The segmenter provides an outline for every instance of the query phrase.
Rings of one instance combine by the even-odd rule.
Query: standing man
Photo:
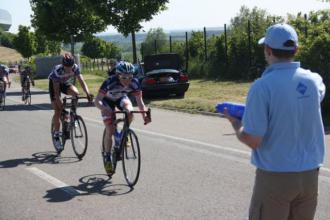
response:
[[[245,111],[242,122],[230,116],[227,111],[225,115],[232,125],[239,140],[249,146],[252,150],[252,164],[256,166],[256,172],[255,183],[249,213],[249,220],[313,220],[317,204],[319,167],[323,165],[324,155],[324,130],[322,120],[320,104],[325,94],[325,86],[319,74],[301,68],[299,62],[292,62],[298,46],[298,37],[296,32],[289,24],[277,24],[268,28],[265,37],[259,40],[259,44],[263,44],[265,59],[269,65],[263,73],[260,79],[256,80],[250,88],[247,98]]]

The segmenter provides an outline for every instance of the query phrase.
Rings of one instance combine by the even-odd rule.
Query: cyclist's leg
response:
[[[62,110],[62,104],[60,99],[61,89],[60,83],[54,83],[50,78],[49,83],[49,91],[51,103],[54,110],[54,127],[55,133],[58,133],[60,128],[60,118]]]
[[[120,105],[121,109],[126,110],[128,110],[130,112],[134,110],[132,103],[128,97],[129,96],[126,96],[122,97],[120,101]],[[128,116],[129,124],[132,122],[133,118],[133,114],[131,112]]]
[[[63,91],[65,94],[70,95],[75,98],[77,97],[78,97],[79,93],[78,89],[73,85],[70,83],[66,83],[68,84],[64,84],[64,91]],[[77,104],[77,100],[75,99],[74,102],[74,106],[78,105]]]
[[[113,112],[115,108],[115,103],[111,101],[107,101],[103,100],[103,104],[107,107],[109,111],[107,112],[101,112],[104,125],[105,125],[105,133],[106,131],[104,143],[106,152],[109,153],[111,152],[112,144],[112,138],[114,131],[114,117],[115,119]]]

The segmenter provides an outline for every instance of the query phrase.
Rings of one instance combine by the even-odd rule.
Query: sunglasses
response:
[[[133,76],[126,76],[120,75],[119,78],[123,80],[129,80],[133,79]]]

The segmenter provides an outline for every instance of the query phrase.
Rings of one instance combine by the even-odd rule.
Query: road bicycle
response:
[[[5,106],[6,90],[6,83],[2,80],[0,80],[0,110],[4,110]]]
[[[88,99],[88,97],[65,97],[61,100],[63,100],[63,108],[60,119],[61,120],[60,135],[60,140],[63,147],[60,150],[55,147],[54,133],[55,129],[54,124],[54,115],[51,123],[51,135],[54,147],[58,155],[63,151],[66,141],[67,140],[71,139],[71,143],[75,154],[80,161],[86,153],[88,145],[88,135],[85,123],[82,117],[76,113],[79,99]],[[67,100],[72,100],[69,104]],[[65,109],[70,108],[69,112]]]
[[[114,111],[114,133],[112,137],[114,145],[111,149],[112,164],[113,169],[113,173],[107,175],[110,177],[115,173],[118,161],[122,161],[122,167],[124,176],[127,183],[132,188],[137,182],[139,177],[141,164],[141,158],[140,147],[137,135],[129,125],[128,115],[128,111]],[[106,135],[106,130],[104,129],[102,141],[102,155],[104,166],[106,162],[105,139]],[[149,108],[148,111],[130,111],[130,113],[146,113],[151,122],[151,111]],[[116,119],[116,115],[123,114],[123,117]]]
[[[24,103],[25,104],[31,105],[31,90],[30,92],[31,81],[29,77],[28,77],[24,80],[22,90],[22,100]]]

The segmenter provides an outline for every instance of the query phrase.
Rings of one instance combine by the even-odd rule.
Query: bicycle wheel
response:
[[[118,156],[116,151],[114,146],[115,144],[115,139],[113,134],[112,137],[112,141],[113,145],[110,152],[112,156],[112,160],[113,168],[114,173],[108,176],[110,177],[114,174],[116,170],[116,166],[118,161]],[[106,133],[106,129],[104,129],[102,139],[102,147],[101,152],[102,150],[102,160],[105,168],[106,158],[105,140]],[[118,119],[116,120],[115,120],[114,124],[116,128],[121,130],[123,126],[124,122],[124,120],[122,119]],[[119,153],[120,155],[120,152]]]
[[[129,129],[128,128],[127,133],[126,137],[128,139],[121,144],[123,144],[122,151],[122,160],[123,170],[124,176],[128,185],[132,187],[137,183],[139,176],[140,171],[141,159],[139,143],[137,136],[133,130]]]
[[[5,97],[4,93],[1,92],[0,95],[0,110],[4,110],[5,104]]]
[[[63,134],[63,132],[60,133],[60,139],[62,146],[63,146],[61,150],[59,150],[55,147],[54,138],[54,133],[55,129],[54,122],[54,116],[53,116],[51,124],[51,136],[54,148],[59,155],[64,149],[64,145],[65,147],[66,140]],[[60,131],[64,130],[62,128],[62,122],[60,126]]]
[[[31,105],[31,92],[32,91],[28,90],[26,100],[27,98],[27,104],[30,105]]]
[[[72,118],[69,127],[70,125],[70,131],[71,141],[74,152],[78,158],[78,159],[82,159],[86,153],[88,144],[88,136],[86,126],[81,116],[77,115],[73,117],[73,121]]]

